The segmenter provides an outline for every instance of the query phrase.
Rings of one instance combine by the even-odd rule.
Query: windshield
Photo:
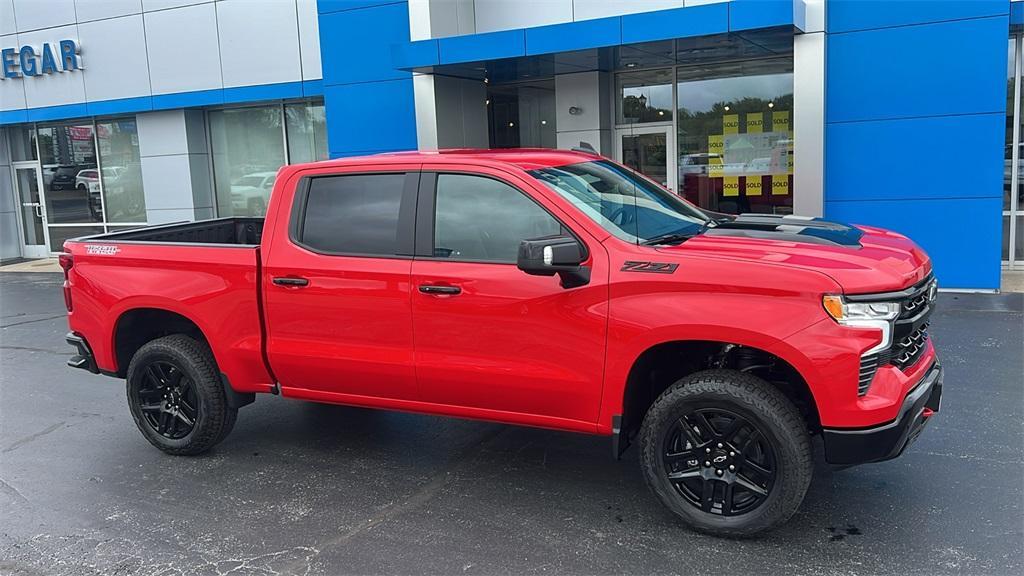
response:
[[[711,222],[707,215],[678,196],[664,189],[640,175],[607,160],[598,160],[563,166],[533,170],[528,173],[570,202],[590,218],[614,235],[629,242],[644,243],[666,237],[697,235]]]

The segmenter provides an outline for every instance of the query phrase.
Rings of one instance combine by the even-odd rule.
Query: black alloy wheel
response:
[[[762,432],[748,420],[731,411],[715,408],[691,409],[676,421],[674,427],[665,437],[663,456],[666,477],[686,502],[704,512],[724,516],[733,516],[747,513],[755,509],[767,499],[775,483],[775,454]]]
[[[138,403],[147,424],[158,434],[166,438],[174,440],[183,438],[194,430],[199,413],[199,402],[194,384],[184,371],[168,361],[153,361],[144,367],[144,379],[137,391]]]

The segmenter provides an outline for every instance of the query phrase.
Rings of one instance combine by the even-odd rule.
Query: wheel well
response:
[[[119,318],[115,328],[114,347],[117,364],[117,375],[122,378],[126,376],[128,365],[136,352],[146,343],[161,337],[173,334],[184,334],[208,345],[208,342],[202,332],[196,324],[184,316],[164,309],[142,308],[127,311]]]
[[[800,411],[812,433],[820,431],[820,421],[816,405],[807,383],[793,366],[778,356],[756,348],[715,341],[675,341],[659,344],[645,351],[635,362],[629,373],[624,396],[622,433],[630,435],[638,431],[648,408],[661,393],[678,380],[692,373],[713,368],[733,369],[754,374],[782,391]]]

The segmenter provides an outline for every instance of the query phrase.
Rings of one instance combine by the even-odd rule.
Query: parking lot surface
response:
[[[241,411],[234,432],[208,455],[190,458],[167,456],[151,447],[137,431],[126,406],[123,382],[67,368],[66,324],[59,274],[0,274],[0,574],[26,575],[151,574],[715,574],[1019,574],[1024,572],[1024,354],[1023,295],[942,294],[931,332],[947,372],[942,411],[908,453],[897,460],[836,471],[820,463],[801,511],[782,528],[756,540],[727,541],[690,532],[655,500],[643,485],[635,448],[615,462],[607,438],[425,416],[304,403],[267,396]]]

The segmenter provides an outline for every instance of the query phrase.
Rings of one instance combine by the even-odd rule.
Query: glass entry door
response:
[[[26,258],[46,258],[49,253],[46,236],[46,208],[44,198],[40,195],[41,185],[39,172],[36,162],[26,166],[13,165],[15,183],[20,210],[19,210],[22,232],[22,255]]]
[[[677,190],[675,159],[673,139],[670,134],[673,126],[648,126],[619,129],[616,134],[616,158],[623,164],[637,171],[673,191]]]

